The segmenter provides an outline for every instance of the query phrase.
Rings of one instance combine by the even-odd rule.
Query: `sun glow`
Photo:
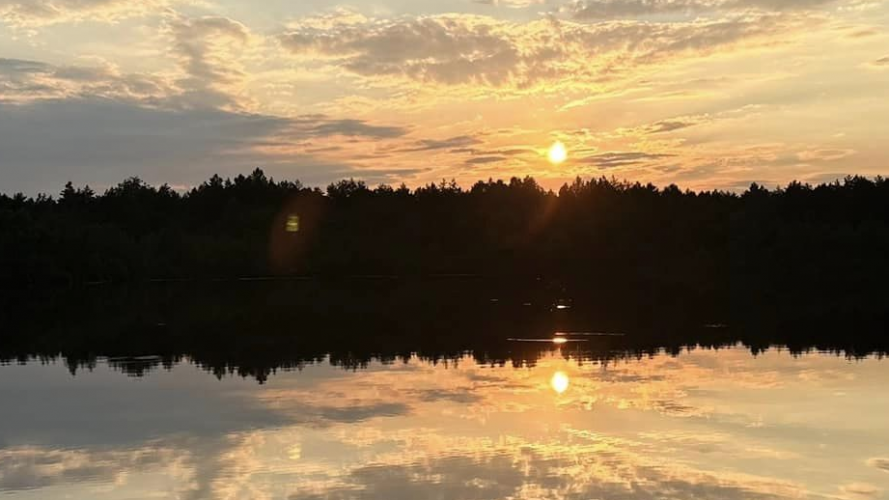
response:
[[[567,149],[563,143],[556,141],[550,148],[548,154],[549,161],[554,164],[559,164],[563,162],[567,159],[568,155]]]
[[[564,371],[558,371],[554,373],[550,381],[550,384],[552,388],[556,393],[561,394],[565,392],[568,388],[570,384],[570,380],[568,376]]]

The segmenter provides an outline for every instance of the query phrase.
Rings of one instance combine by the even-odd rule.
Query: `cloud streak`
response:
[[[746,11],[757,11],[780,12],[809,10],[843,2],[839,0],[583,0],[575,2],[567,9],[576,20],[628,19],[648,16],[677,14],[686,15],[705,13],[712,13]],[[858,4],[863,2],[855,1],[846,1],[847,4]]]
[[[443,150],[451,150],[470,147],[482,143],[479,139],[475,137],[467,135],[463,135],[441,140],[437,139],[428,139],[420,140],[403,150],[409,152],[417,152]]]
[[[132,73],[123,73],[113,65],[107,64],[58,66],[31,60],[0,58],[0,102],[25,102],[37,99],[59,98],[85,96],[94,97],[138,99],[144,100],[159,99],[175,92],[168,81],[161,77]]]
[[[645,164],[671,157],[672,154],[636,152],[607,152],[587,156],[582,158],[581,162],[590,164],[602,169],[605,169]]]
[[[889,56],[886,56],[873,61],[871,65],[878,68],[885,68],[889,67]]]
[[[0,0],[0,23],[19,28],[32,28],[64,23],[95,22],[109,23],[128,18],[162,14],[177,3],[186,3],[175,0]]]

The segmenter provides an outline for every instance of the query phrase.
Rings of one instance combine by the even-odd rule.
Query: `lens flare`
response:
[[[292,214],[288,216],[285,224],[285,231],[289,233],[294,233],[299,232],[300,228],[300,219],[299,215]]]

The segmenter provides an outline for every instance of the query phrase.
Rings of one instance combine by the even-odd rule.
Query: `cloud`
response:
[[[467,354],[447,368],[412,356],[409,364],[374,362],[357,374],[313,366],[278,374],[274,384],[259,387],[236,378],[220,383],[184,362],[170,374],[156,373],[133,392],[127,380],[100,367],[86,376],[77,391],[48,391],[53,397],[29,398],[3,415],[8,437],[25,442],[49,438],[46,445],[0,449],[0,488],[8,491],[53,486],[77,496],[80,488],[114,487],[110,495],[144,499],[157,489],[156,477],[166,477],[166,495],[186,499],[231,498],[288,498],[292,500],[461,499],[519,498],[641,500],[785,500],[805,498],[845,498],[812,489],[815,485],[780,478],[793,475],[798,454],[770,438],[782,435],[791,445],[811,435],[811,427],[776,426],[749,430],[745,418],[766,418],[757,406],[733,406],[686,425],[667,419],[650,420],[636,410],[664,411],[664,401],[690,403],[725,393],[744,399],[745,391],[767,398],[786,398],[786,391],[762,392],[774,381],[802,381],[814,387],[843,374],[842,361],[809,356],[788,364],[779,361],[790,355],[770,351],[764,360],[771,368],[734,369],[728,386],[715,376],[728,368],[747,367],[748,353],[741,348],[716,351],[694,349],[674,359],[666,354],[606,366],[575,363],[553,352],[535,369],[498,369]],[[543,395],[552,369],[560,366],[572,372],[572,390],[561,405]],[[839,468],[827,457],[812,464],[826,473],[820,484],[833,485],[832,479],[858,474],[861,462]],[[46,386],[46,377],[0,377],[0,390],[13,394],[32,381],[33,389]],[[846,484],[841,491],[848,500],[874,498],[871,484]],[[108,435],[123,425],[138,441],[108,442]],[[124,414],[89,412],[112,399]],[[648,430],[627,433],[621,425],[628,415]],[[580,406],[594,397],[597,428],[589,426],[589,410]],[[754,460],[767,465],[756,475],[739,472]],[[68,434],[81,426],[87,440],[72,443]],[[796,376],[818,372],[827,378],[816,380]],[[53,496],[55,489],[31,493],[31,497]],[[188,411],[172,412],[158,400]],[[556,424],[529,427],[528,421]],[[516,419],[517,403],[526,418]],[[177,425],[158,427],[158,423],[171,420]],[[68,375],[58,366],[59,381]],[[829,446],[845,441],[841,434]],[[170,388],[169,380],[185,381]],[[665,421],[671,429],[657,428]]]
[[[872,458],[867,461],[868,466],[876,468],[885,472],[889,473],[889,458]]]
[[[459,149],[479,144],[482,142],[478,139],[469,135],[463,135],[441,140],[433,139],[426,139],[417,141],[411,146],[403,150],[409,152],[432,151],[438,150]]]
[[[102,60],[92,65],[52,65],[40,62],[15,59],[0,59],[0,89],[5,100],[24,100],[38,98],[56,98],[73,96],[127,98],[158,102],[163,101],[166,106],[210,108],[225,108],[244,111],[250,108],[251,101],[244,91],[247,74],[243,61],[245,52],[256,38],[242,23],[223,17],[210,17],[190,18],[170,16],[163,25],[171,61],[178,67],[178,74],[155,72],[151,74],[123,73],[114,65]]]
[[[292,494],[288,500],[317,500],[323,498],[331,500],[404,500],[429,497],[432,491],[439,499],[536,498],[604,498],[626,500],[676,500],[690,498],[705,500],[772,500],[796,498],[801,492],[792,485],[760,478],[726,477],[693,471],[674,471],[664,467],[648,466],[632,462],[628,456],[616,456],[614,452],[609,453],[576,451],[576,456],[571,453],[547,453],[530,444],[519,453],[513,450],[497,449],[489,453],[475,452],[428,457],[420,461],[403,464],[381,463],[351,469],[339,485],[327,483],[323,490]],[[574,475],[579,462],[588,473]]]
[[[674,59],[700,57],[744,43],[754,44],[781,37],[809,22],[776,14],[762,14],[707,21],[665,23],[624,22],[581,24],[550,19],[521,23],[512,23],[481,16],[459,15],[388,19],[338,24],[331,23],[321,29],[314,23],[296,23],[280,39],[282,46],[306,64],[325,63],[366,78],[393,82],[406,81],[449,86],[462,85],[496,88],[557,90],[561,86],[595,85],[625,77],[636,69]]]
[[[488,5],[496,7],[519,8],[526,8],[531,6],[542,5],[546,3],[546,0],[472,0],[473,3],[483,5]]]
[[[535,150],[531,148],[511,148],[507,149],[496,150],[493,152],[500,155],[511,156],[515,156],[531,154],[536,154]]]
[[[323,115],[313,115],[291,118],[204,108],[200,109],[150,106],[131,101],[98,98],[41,99],[23,104],[0,103],[0,162],[3,166],[5,189],[33,192],[51,185],[58,187],[68,179],[97,186],[119,181],[128,176],[138,175],[152,182],[166,182],[172,179],[185,183],[200,182],[213,173],[234,174],[259,166],[268,166],[271,173],[290,178],[303,176],[326,181],[332,181],[337,172],[350,172],[353,168],[345,164],[333,164],[287,149],[306,140],[336,136],[346,136],[358,141],[396,138],[407,132],[402,128],[376,125],[357,120],[331,118]]]
[[[706,2],[695,0],[593,0],[582,2],[576,2],[569,8],[573,18],[582,20],[599,19],[631,18],[646,15],[656,14],[683,13],[695,10],[713,9],[716,2]]]
[[[445,401],[453,403],[466,404],[475,403],[483,400],[482,396],[472,392],[473,389],[465,388],[463,389],[420,389],[413,391],[407,391],[411,397],[424,402],[432,402]]]
[[[507,158],[504,156],[481,156],[479,157],[470,158],[464,162],[468,165],[479,165],[497,162],[505,160]]]
[[[693,126],[696,123],[673,120],[665,120],[652,124],[646,131],[647,134],[656,134],[669,132],[686,128]]]
[[[466,153],[480,157],[496,157],[500,158],[505,157],[532,156],[538,156],[539,154],[535,149],[528,147],[505,147],[507,148],[495,149],[458,148],[450,150],[450,153]],[[479,163],[485,163],[484,161]]]
[[[866,483],[857,482],[844,485],[839,488],[841,492],[852,496],[852,498],[873,498],[879,496],[882,491],[880,488]]]
[[[121,479],[131,469],[144,469],[170,462],[179,457],[177,450],[159,446],[132,451],[48,450],[36,447],[24,447],[0,450],[0,492],[14,492],[98,480],[111,483]]]
[[[889,67],[889,56],[886,56],[871,62],[870,65],[877,68],[885,68]]]
[[[183,160],[196,160],[203,155],[218,160],[221,155],[286,130],[290,122],[284,119],[257,115],[240,114],[216,110],[172,110],[142,106],[136,103],[94,98],[90,99],[51,99],[18,106],[8,105],[0,107],[0,158],[10,176],[33,169],[74,170],[87,167],[104,170],[119,167],[125,171],[130,167],[155,165],[159,168],[169,168],[164,164],[182,164]]]
[[[796,153],[797,158],[801,161],[808,162],[813,162],[834,161],[850,157],[856,154],[856,150],[851,149],[813,148]]]
[[[299,413],[299,422],[326,425],[333,423],[356,423],[375,418],[387,417],[404,416],[410,412],[410,407],[402,403],[388,402],[380,402],[366,405],[358,404],[347,406],[323,406],[315,407],[308,405],[301,407]]]
[[[840,0],[585,0],[575,2],[567,9],[575,19],[586,20],[623,19],[665,14],[691,14],[707,12],[741,11],[750,10],[775,11],[803,10],[821,7],[828,4],[836,3]],[[853,1],[848,3],[861,3]]]
[[[490,24],[480,24],[457,16],[447,17],[406,19],[337,26],[329,30],[303,29],[285,35],[282,39],[283,45],[295,54],[315,55],[335,59],[347,70],[366,76],[402,75],[413,79],[451,84],[463,83],[474,80],[495,85],[504,83],[508,73],[519,61],[518,49]]]
[[[149,497],[156,492],[156,484],[151,483],[142,490],[128,481],[136,474],[163,474],[170,478],[167,494],[180,499],[235,498],[226,494],[231,481],[219,482],[224,477],[237,476],[242,468],[238,462],[249,449],[252,433],[236,433],[197,437],[189,434],[165,435],[129,446],[115,447],[90,446],[74,449],[56,449],[32,445],[0,450],[0,493],[12,494],[47,488],[54,488],[74,492],[82,485],[89,484],[113,488],[114,494],[142,498]],[[258,498],[247,494],[247,498]]]
[[[621,127],[609,131],[590,134],[589,129],[576,129],[570,133],[583,141],[591,141],[601,143],[607,143],[613,141],[635,141],[639,143],[656,144],[663,150],[682,143],[675,137],[680,134],[669,136],[672,132],[682,131],[694,127],[699,127],[748,119],[762,113],[765,107],[761,105],[746,105],[738,108],[732,108],[706,113],[681,115],[628,127]],[[581,158],[585,152],[592,152],[596,150],[579,151]],[[689,137],[683,137],[681,142],[690,141]],[[590,158],[602,159],[594,156]],[[659,136],[654,138],[648,136]]]
[[[605,152],[584,157],[579,160],[584,163],[588,163],[602,169],[629,166],[643,164],[673,156],[670,154],[657,154],[641,152]]]
[[[229,18],[208,16],[194,19],[184,18],[173,19],[168,23],[167,28],[171,41],[173,55],[177,58],[185,77],[176,82],[183,92],[179,99],[187,105],[210,107],[229,106],[235,108],[241,107],[240,102],[232,96],[238,94],[247,73],[241,62],[240,54],[251,41],[252,36],[246,26]]]
[[[85,65],[71,65],[57,66],[38,61],[0,58],[0,102],[24,102],[35,99],[58,98],[77,96],[141,99],[145,100],[162,98],[176,91],[163,78],[147,75],[131,73],[122,73],[113,65],[103,62],[89,66]]]
[[[0,58],[0,74],[26,74],[41,73],[45,72],[49,65],[40,62],[14,59]]]
[[[331,136],[364,137],[383,139],[400,137],[407,134],[408,130],[403,127],[370,125],[365,120],[349,119],[331,119],[323,115],[307,115],[292,119],[290,130],[302,137],[322,137]]]
[[[143,104],[162,104],[169,107],[190,108],[223,108],[242,111],[250,109],[251,99],[245,96],[244,89],[247,73],[243,63],[243,54],[255,38],[242,23],[223,17],[188,18],[171,16],[165,21],[163,31],[173,63],[178,66],[178,73],[158,72],[151,74],[123,73],[114,65],[101,60],[92,65],[52,65],[40,62],[14,59],[0,59],[0,89],[5,100],[25,100],[39,98],[86,97],[123,98],[142,101]]]
[[[62,23],[81,22],[112,22],[127,18],[164,14],[167,9],[175,4],[177,0],[0,0],[0,23],[19,28],[26,27],[30,28]]]
[[[330,29],[338,26],[353,25],[360,25],[368,22],[368,18],[363,14],[355,10],[344,7],[336,7],[326,12],[320,12],[299,18],[297,22],[287,24],[291,27],[301,28]]]

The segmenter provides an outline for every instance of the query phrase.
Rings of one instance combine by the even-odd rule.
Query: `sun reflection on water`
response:
[[[429,498],[446,488],[450,498],[565,498],[564,491],[577,492],[571,498],[770,500],[885,498],[886,441],[889,431],[884,415],[889,411],[886,360],[866,359],[854,364],[836,356],[817,353],[798,357],[774,349],[754,357],[746,348],[696,349],[673,356],[665,353],[604,364],[573,358],[574,350],[547,349],[532,366],[493,366],[468,354],[447,365],[413,356],[405,363],[371,362],[360,371],[345,371],[326,362],[274,374],[273,383],[260,385],[237,377],[213,378],[187,362],[147,377],[136,388],[106,363],[73,380],[65,365],[0,365],[0,396],[13,397],[18,389],[2,382],[14,379],[46,394],[48,380],[61,390],[54,398],[26,398],[0,413],[0,437],[71,432],[99,445],[71,449],[65,440],[0,448],[0,497],[90,500],[117,500],[156,497],[159,483],[170,490],[169,497],[218,499],[263,498],[278,500]],[[110,405],[123,398],[146,419],[121,427],[116,418],[63,398],[72,388],[92,394],[102,390],[101,404]],[[163,404],[173,393],[184,417],[160,436],[144,430],[145,421],[167,422],[171,416]],[[32,417],[73,412],[76,421],[100,421],[103,426],[71,426],[72,420]],[[107,429],[128,433],[127,447],[106,440]],[[203,432],[224,411],[232,426]],[[553,342],[544,336],[523,341]],[[813,439],[811,429],[825,432]]]
[[[564,371],[558,371],[554,373],[550,381],[550,384],[552,388],[556,393],[561,394],[565,392],[569,388],[570,382],[570,378]]]

